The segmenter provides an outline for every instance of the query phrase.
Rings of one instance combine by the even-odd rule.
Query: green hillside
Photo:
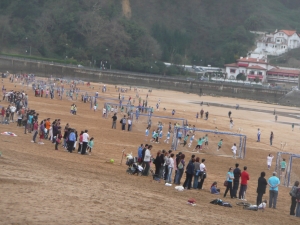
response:
[[[176,0],[60,0],[0,0],[0,51],[4,53],[17,54],[60,59],[74,59],[85,65],[99,67],[101,62],[107,67],[153,73],[172,73],[172,71],[166,71],[161,61],[171,62],[177,64],[188,64],[221,66],[225,63],[233,62],[237,57],[244,55],[254,44],[254,37],[248,30],[274,31],[276,29],[293,29],[300,30],[300,1],[296,0],[193,0],[186,1]]]

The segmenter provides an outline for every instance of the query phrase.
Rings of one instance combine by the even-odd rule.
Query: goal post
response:
[[[183,118],[179,118],[164,116],[154,115],[153,113],[150,113],[146,114],[139,114],[138,118],[134,117],[133,121],[138,131],[139,130],[145,130],[147,126],[148,127],[151,127],[151,129],[155,128],[156,129],[159,124],[163,125],[161,126],[168,129],[163,129],[165,132],[169,130],[169,123],[173,124],[171,125],[173,128],[174,124],[173,126],[174,123],[179,123],[181,127],[182,126],[183,126],[186,120]],[[172,134],[173,129],[170,131]]]
[[[299,182],[300,178],[300,155],[298,154],[286,152],[278,152],[276,158],[276,165],[275,170],[281,182],[281,185],[288,187],[289,187],[293,186],[294,182],[298,180]],[[285,171],[283,171],[281,167],[281,163],[285,158],[286,166]]]
[[[199,132],[203,134],[203,136],[206,134],[213,134],[215,138],[216,135],[218,137],[214,139],[220,140],[221,138],[222,137],[227,136],[236,138],[233,140],[236,142],[237,152],[236,157],[242,159],[244,159],[246,155],[246,146],[247,136],[243,134],[227,132],[225,132],[214,130],[210,130],[195,128],[189,128],[182,126],[180,127],[174,127],[174,134],[173,136],[171,149],[173,150],[177,150],[179,148],[178,144],[178,132],[181,131],[183,135],[183,139],[185,137],[188,132],[192,132],[196,135],[200,133]],[[227,148],[225,153],[223,153],[229,155],[228,150]],[[213,150],[209,152],[211,153],[215,150]],[[217,148],[217,142],[215,147]]]

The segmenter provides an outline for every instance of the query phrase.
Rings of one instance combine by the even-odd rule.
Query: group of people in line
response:
[[[205,159],[200,160],[200,158],[193,155],[187,164],[185,160],[185,155],[181,152],[175,155],[171,150],[167,151],[163,150],[159,150],[156,154],[156,156],[152,156],[151,151],[154,146],[146,144],[142,144],[138,149],[138,162],[144,167],[143,174],[144,176],[148,176],[151,162],[155,165],[155,173],[154,173],[156,177],[163,180],[167,183],[173,183],[177,185],[183,185],[184,188],[189,189],[193,188],[196,189],[203,189],[203,184],[206,177],[206,172]],[[186,180],[182,183],[181,180],[185,170],[186,172]]]

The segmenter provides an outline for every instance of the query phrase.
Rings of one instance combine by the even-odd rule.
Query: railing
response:
[[[114,70],[103,70],[99,68],[79,67],[76,65],[53,62],[40,60],[17,57],[8,56],[4,55],[0,55],[0,58],[30,62],[42,63],[42,64],[59,66],[69,68],[76,68],[76,69],[85,71],[90,72],[104,73],[109,74],[129,75],[134,75],[144,77],[154,77],[164,79],[172,80],[180,82],[200,83],[208,85],[215,84],[221,84],[225,86],[229,86],[238,88],[253,89],[253,88],[258,89],[272,90],[277,91],[277,90],[270,87],[268,87],[260,85],[252,85],[241,83],[234,83],[224,82],[224,80],[214,81],[203,80],[188,81],[186,77],[178,77],[180,76],[173,77],[161,75],[152,74],[144,73],[140,73],[128,71]],[[288,91],[291,89],[284,88],[279,89],[282,91]]]

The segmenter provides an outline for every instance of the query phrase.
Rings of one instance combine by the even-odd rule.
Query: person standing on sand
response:
[[[88,130],[85,130],[83,134],[82,135],[82,149],[81,154],[84,155],[86,154],[86,151],[89,139]]]
[[[236,168],[233,171],[234,177],[233,184],[233,188],[232,192],[233,198],[237,198],[237,192],[239,187],[239,183],[241,175],[241,170],[239,169],[239,165],[237,162],[235,165]]]
[[[121,121],[122,127],[122,131],[125,131],[126,129],[126,115],[123,115],[125,116],[121,119],[120,123]]]
[[[228,117],[231,118],[231,116],[232,112],[230,110],[228,113]]]
[[[224,194],[224,198],[225,198],[228,192],[229,191],[230,191],[230,195],[232,199],[234,196],[233,197],[232,187],[232,183],[234,179],[233,169],[234,168],[230,167],[228,172],[227,173],[226,178],[227,184],[226,189]]]
[[[271,130],[270,139],[270,145],[272,146],[274,135],[272,131]]]
[[[71,153],[72,153],[75,141],[76,141],[76,137],[75,134],[74,129],[71,129],[68,137],[68,145],[67,143],[68,148],[68,152]]]
[[[259,128],[258,127],[257,138],[257,142],[260,142],[261,132]]]
[[[175,114],[175,110],[173,108],[172,112],[172,116],[176,115]]]
[[[258,179],[257,194],[257,198],[256,205],[259,206],[262,202],[262,198],[266,191],[267,181],[265,178],[265,172],[261,172],[261,176]]]
[[[268,179],[268,183],[270,187],[269,192],[269,208],[277,209],[276,208],[278,193],[278,186],[280,185],[280,181],[278,177],[275,175],[278,173],[274,172],[273,171],[273,176]]]
[[[113,122],[112,120],[112,129],[116,129],[116,125],[117,117],[115,112],[114,115],[112,118]]]
[[[201,109],[200,114],[201,120],[203,117],[204,111],[205,110]]]
[[[250,178],[249,175],[247,171],[247,166],[244,166],[244,170],[241,174],[241,184],[239,194],[239,200],[243,200],[246,201],[245,196],[247,188],[247,183]]]
[[[278,117],[279,116],[275,115],[275,122],[277,122]]]
[[[151,153],[152,145],[149,145],[147,149],[146,148],[145,153],[143,161],[144,165],[145,165],[143,174],[144,176],[148,176],[150,167],[151,155]]]
[[[292,123],[292,131],[294,131],[294,123]]]
[[[206,116],[205,120],[208,120],[209,113],[208,110],[205,114],[205,118]]]

